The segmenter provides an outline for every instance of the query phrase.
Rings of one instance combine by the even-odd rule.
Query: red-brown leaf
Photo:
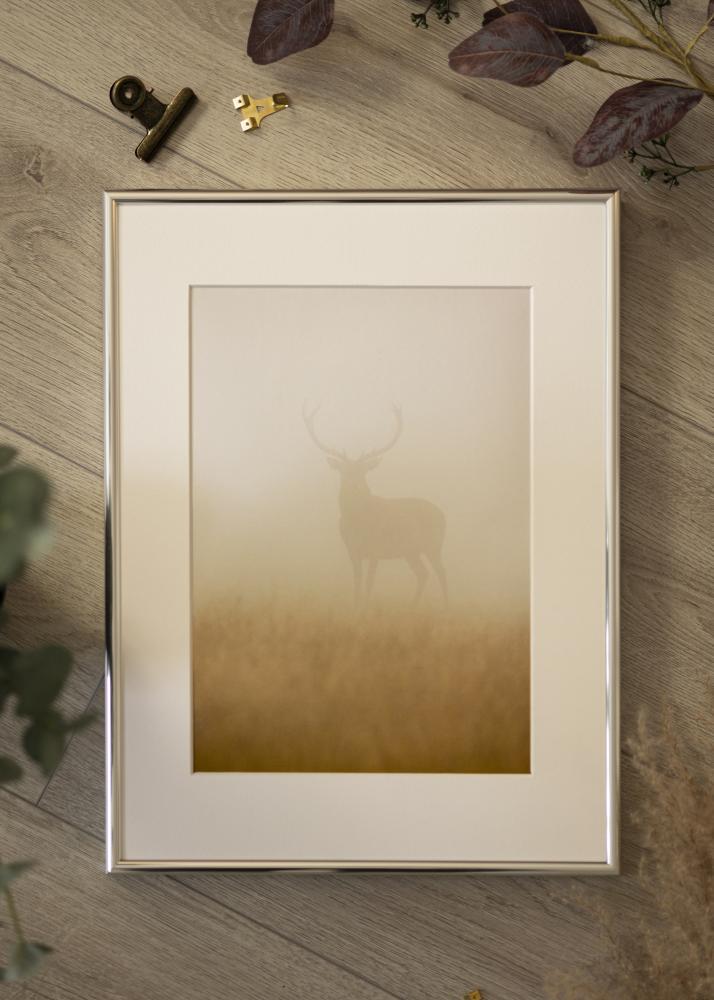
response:
[[[589,128],[576,144],[573,157],[576,164],[587,167],[599,165],[612,159],[620,153],[651,139],[659,137],[668,131],[702,99],[702,92],[662,83],[642,82],[614,92],[597,112]]]
[[[515,12],[496,19],[466,39],[449,54],[449,64],[453,70],[468,76],[493,78],[519,86],[533,86],[541,83],[566,62],[564,48],[557,36],[537,17],[529,13]]]
[[[327,37],[332,27],[334,12],[334,0],[258,0],[251,25],[247,47],[248,54],[256,64],[269,64],[316,45]]]
[[[506,13],[523,12],[536,16],[553,29],[561,29],[557,34],[566,51],[578,55],[583,55],[592,46],[592,40],[581,34],[571,34],[561,33],[568,29],[574,32],[593,34],[597,33],[597,27],[579,0],[510,0],[508,2],[487,10],[483,17],[483,25],[486,26]]]

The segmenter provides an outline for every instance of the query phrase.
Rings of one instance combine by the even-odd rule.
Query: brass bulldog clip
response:
[[[147,129],[147,133],[135,150],[136,156],[146,162],[150,161],[171,132],[182,119],[197,99],[195,93],[188,87],[181,89],[167,106],[153,96],[153,90],[148,90],[142,81],[134,76],[125,76],[115,81],[110,90],[110,99],[115,108],[137,119]]]

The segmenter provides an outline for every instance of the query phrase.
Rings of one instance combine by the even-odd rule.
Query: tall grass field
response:
[[[274,603],[252,604],[241,601],[197,610],[193,624],[193,711],[194,771],[324,772],[523,773],[530,770],[530,681],[528,624],[478,622],[465,612],[331,612]]]

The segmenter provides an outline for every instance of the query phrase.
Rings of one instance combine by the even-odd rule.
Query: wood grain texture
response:
[[[342,997],[358,1000],[387,1000],[388,993],[292,942],[284,935],[276,935],[196,892],[185,889],[172,880],[147,877],[109,878],[102,875],[102,845],[96,839],[50,817],[3,792],[2,855],[22,844],[26,854],[42,860],[42,867],[23,880],[17,891],[18,906],[33,916],[33,933],[56,944],[57,952],[47,970],[30,985],[38,996],[172,1000],[179,996],[237,1000],[281,994],[280,977],[288,969],[294,995],[326,1000]],[[6,991],[8,996],[24,996],[22,985]]]
[[[623,727],[626,736],[639,709],[672,702],[694,740],[702,729],[703,668],[714,660],[713,347],[714,177],[697,177],[673,194],[642,184],[624,162],[588,172],[572,165],[572,144],[617,82],[575,65],[527,93],[495,82],[460,79],[445,63],[448,50],[479,25],[484,5],[461,5],[461,19],[417,33],[409,24],[407,0],[379,5],[363,0],[338,4],[334,34],[322,46],[271,67],[256,67],[244,55],[252,0],[115,0],[1,1],[0,79],[6,99],[0,121],[0,438],[20,446],[23,457],[45,469],[55,482],[56,547],[11,594],[9,627],[13,640],[26,646],[52,639],[70,644],[78,661],[65,701],[72,712],[92,703],[101,715],[102,633],[102,469],[101,191],[126,188],[356,188],[621,187],[624,193],[622,356]],[[35,855],[43,863],[21,887],[20,902],[34,933],[56,946],[45,975],[9,995],[87,1000],[209,996],[246,998],[452,1000],[478,985],[487,1000],[540,1000],[548,968],[597,956],[601,947],[595,927],[567,901],[573,880],[416,875],[197,875],[106,878],[101,871],[103,750],[100,720],[76,736],[49,784],[31,774],[15,795],[3,795],[2,848],[8,857]],[[149,167],[132,155],[142,132],[107,101],[110,82],[126,72],[138,73],[166,100],[185,84],[195,88],[201,102]],[[580,883],[627,923],[648,908],[633,875],[640,853],[639,836],[626,821],[624,877]],[[241,133],[230,100],[239,92],[270,93],[285,89],[294,104],[251,135]],[[676,134],[681,155],[711,159],[712,102],[704,102]],[[677,0],[676,22],[684,39],[704,20],[704,0]],[[641,791],[624,752],[624,803],[636,807]],[[714,74],[714,31],[698,47],[700,64]],[[622,19],[595,12],[599,26],[623,31]],[[614,68],[653,66],[613,53]]]
[[[0,66],[1,90],[14,95],[3,116],[0,155],[0,273],[3,290],[3,307],[0,313],[0,425],[10,426],[100,476],[102,472],[103,425],[102,420],[102,193],[105,189],[150,186],[152,181],[134,155],[135,135],[129,120],[114,122],[109,115],[100,115],[16,69]],[[171,187],[216,186],[214,177],[169,151],[163,156],[161,183]]]

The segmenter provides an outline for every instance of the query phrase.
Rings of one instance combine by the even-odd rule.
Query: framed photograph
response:
[[[107,803],[108,870],[159,868],[456,869],[613,873],[618,866],[618,194],[611,192],[298,193],[135,192],[106,194]]]

